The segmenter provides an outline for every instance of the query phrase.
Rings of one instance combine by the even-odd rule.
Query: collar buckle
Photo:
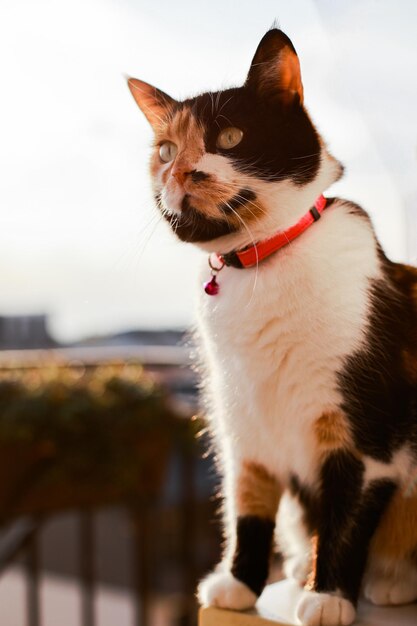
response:
[[[309,210],[314,220],[314,221],[318,221],[320,219],[321,215],[319,211],[317,210],[316,206],[314,206]]]

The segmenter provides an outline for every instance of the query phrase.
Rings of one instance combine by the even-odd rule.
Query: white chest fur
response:
[[[262,263],[258,269],[242,270],[225,267],[219,275],[220,293],[212,298],[202,292],[199,303],[199,327],[209,371],[208,394],[211,418],[219,439],[232,459],[247,458],[260,462],[283,478],[293,471],[307,482],[314,480],[316,458],[312,424],[324,412],[337,408],[340,402],[336,373],[341,369],[344,358],[360,348],[366,328],[369,305],[367,291],[370,278],[377,278],[380,273],[375,241],[370,224],[365,219],[349,213],[349,205],[337,201],[324,213],[322,219],[299,238]],[[207,279],[208,270],[205,265],[203,278]]]

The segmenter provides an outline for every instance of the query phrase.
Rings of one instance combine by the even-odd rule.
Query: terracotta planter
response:
[[[83,463],[79,468],[68,468],[50,442],[45,441],[38,444],[0,444],[0,518],[5,520],[21,515],[44,515],[77,508],[93,508],[116,502],[130,500],[134,503],[154,498],[159,494],[163,484],[169,457],[173,446],[167,434],[155,432],[127,441],[125,436],[115,436],[113,442],[116,449],[116,456],[122,460],[102,473],[94,464]],[[66,449],[66,457],[71,452]]]

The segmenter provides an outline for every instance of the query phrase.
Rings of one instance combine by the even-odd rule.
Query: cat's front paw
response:
[[[364,596],[371,602],[376,605],[398,605],[410,603],[417,599],[416,579],[403,579],[399,580],[393,577],[389,578],[380,577],[382,578],[373,578],[366,583],[364,589]]]
[[[199,602],[204,606],[212,606],[222,608],[237,610],[245,610],[253,607],[258,597],[245,584],[238,580],[229,572],[213,572],[202,581],[199,585],[197,593]]]
[[[312,591],[304,591],[297,608],[297,617],[303,626],[349,626],[354,621],[356,614],[353,604],[348,600],[342,597],[328,593],[320,593]]]

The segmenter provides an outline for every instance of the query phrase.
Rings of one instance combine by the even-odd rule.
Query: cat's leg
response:
[[[363,480],[364,466],[362,462],[348,451],[338,450],[329,454],[323,464],[321,472],[321,500],[314,576],[309,590],[305,590],[297,609],[297,615],[304,626],[347,626],[354,621],[356,613],[355,608],[365,567],[370,542],[381,517],[395,491],[395,486],[390,480],[380,479],[365,486]]]
[[[411,561],[401,560],[401,561],[381,563],[379,569],[373,568],[368,571],[364,582],[364,596],[375,605],[396,605],[405,604],[413,602],[417,599],[417,568]]]
[[[227,546],[224,558],[216,570],[201,582],[198,589],[198,598],[202,605],[241,610],[252,607],[265,586],[268,576],[273,543],[275,519],[281,492],[278,482],[261,464],[245,461],[239,464],[235,472],[229,472],[226,478],[225,503]]]
[[[376,605],[394,605],[403,604],[415,601],[417,597],[417,495],[414,488],[411,493],[406,487],[398,489],[391,501],[372,540],[363,588],[365,597]]]
[[[277,532],[276,532],[278,548],[283,558],[283,570],[286,578],[295,580],[302,585],[306,583],[312,568],[312,535],[311,530],[308,526],[306,518],[306,512],[300,501],[298,496],[287,489],[284,493],[281,499],[277,519]]]

